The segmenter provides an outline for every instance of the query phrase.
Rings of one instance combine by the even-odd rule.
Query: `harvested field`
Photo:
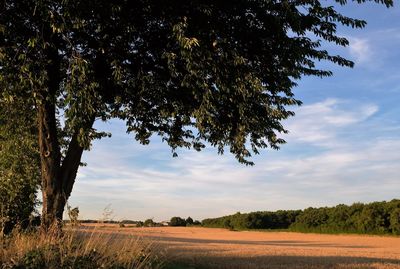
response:
[[[139,236],[152,241],[163,249],[168,260],[180,262],[189,266],[180,268],[244,268],[248,269],[259,268],[336,268],[340,269],[361,268],[369,269],[378,268],[383,269],[400,268],[400,237],[369,236],[363,235],[329,235],[282,232],[252,232],[246,231],[238,232],[221,229],[202,228],[170,227],[144,228],[120,228],[108,226],[96,227],[102,232],[118,233],[122,236]],[[84,229],[91,229],[86,224]]]

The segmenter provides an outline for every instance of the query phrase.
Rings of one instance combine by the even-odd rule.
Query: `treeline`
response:
[[[306,232],[329,233],[353,233],[376,234],[393,234],[400,235],[400,200],[395,200],[390,201],[376,202],[367,204],[359,203],[348,205],[341,204],[334,207],[308,208],[304,210],[282,210],[274,212],[255,212],[243,214],[239,213],[232,215],[211,219],[206,219],[202,221],[202,225],[206,227],[213,227],[234,229],[238,230],[249,229],[287,229],[291,231]]]
[[[295,222],[289,228],[294,231],[309,232],[338,233],[354,233],[377,234],[395,234],[400,235],[400,200],[393,200],[388,202],[375,202],[367,204],[357,203],[350,206],[344,205],[339,205],[334,207],[312,208],[307,208],[297,217]]]
[[[90,223],[115,224],[119,224],[120,227],[125,227],[125,225],[130,225],[138,227],[154,227],[173,226],[177,227],[178,226],[201,226],[201,222],[197,220],[193,220],[190,216],[187,219],[175,216],[170,219],[170,221],[155,222],[153,219],[146,219],[145,221],[125,220],[118,221],[114,220],[93,220],[89,219],[83,220],[79,220],[79,223],[85,224]],[[70,220],[64,220],[65,223],[69,223],[72,221]]]
[[[249,229],[288,229],[291,224],[295,222],[296,217],[297,217],[301,214],[301,210],[280,210],[275,212],[263,211],[248,213],[243,214],[239,212],[233,215],[225,216],[217,218],[211,218],[202,220],[202,226],[206,227],[219,228],[225,228],[238,230]]]
[[[189,215],[189,217],[185,219],[180,217],[175,217],[177,216],[173,217],[172,217],[168,224],[168,226],[178,227],[179,226],[183,227],[186,226],[200,226],[201,224],[201,222],[197,220],[193,220]]]

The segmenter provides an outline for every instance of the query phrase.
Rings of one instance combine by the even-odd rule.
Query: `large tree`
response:
[[[89,148],[92,139],[102,137],[93,127],[94,121],[118,118],[126,121],[127,129],[141,144],[148,144],[151,134],[158,134],[175,151],[179,146],[201,150],[206,143],[216,147],[221,154],[227,148],[241,163],[252,164],[248,159],[252,153],[257,154],[260,148],[270,147],[276,149],[285,141],[278,134],[287,132],[280,122],[293,114],[287,106],[301,104],[293,95],[292,89],[303,75],[310,75],[322,77],[331,75],[330,71],[318,69],[316,61],[325,60],[344,66],[353,66],[353,62],[332,54],[320,47],[325,40],[344,47],[349,44],[347,39],[336,34],[337,24],[362,29],[366,21],[346,17],[319,0],[229,0],[224,1],[130,0],[0,0],[0,97],[6,100],[21,96],[35,102],[40,151],[43,200],[42,224],[46,227],[61,219],[66,202],[71,193],[83,151]],[[373,0],[389,7],[393,4],[393,0]],[[330,4],[345,5],[347,0],[332,0]],[[367,0],[356,0],[361,3]]]

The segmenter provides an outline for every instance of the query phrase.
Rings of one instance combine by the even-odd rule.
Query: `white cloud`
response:
[[[356,64],[357,63],[364,63],[368,62],[372,59],[373,55],[373,54],[369,40],[365,38],[359,38],[353,37],[349,39],[350,43],[349,47],[350,53],[355,59]]]
[[[378,112],[378,107],[373,104],[366,104],[348,103],[346,101],[330,98],[323,101],[301,107],[297,110],[295,118],[292,118],[286,125],[290,133],[284,138],[290,142],[302,142],[309,143],[314,145],[330,147],[336,147],[340,141],[335,139],[338,134],[338,130],[361,123]]]
[[[121,135],[96,144],[92,152],[87,153],[85,160],[89,166],[81,169],[78,179],[71,198],[71,204],[79,206],[84,218],[95,218],[101,216],[101,210],[111,202],[116,214],[116,219],[126,218],[141,219],[155,217],[156,220],[164,220],[176,215],[185,217],[189,215],[197,219],[233,213],[239,211],[290,209],[365,201],[379,200],[395,198],[400,188],[398,163],[400,163],[400,137],[373,137],[369,139],[358,140],[357,135],[364,130],[363,123],[371,121],[371,116],[377,113],[378,107],[373,104],[362,104],[336,99],[327,99],[323,101],[299,107],[295,121],[289,122],[288,127],[292,130],[289,142],[280,152],[267,151],[255,159],[256,167],[248,167],[238,164],[231,155],[217,156],[215,149],[207,149],[203,152],[183,151],[178,158],[171,158],[168,149],[158,142],[145,147],[139,145],[133,141],[131,137]],[[311,151],[306,154],[291,154],[289,149],[303,151]],[[341,138],[343,132],[348,132],[346,139]]]

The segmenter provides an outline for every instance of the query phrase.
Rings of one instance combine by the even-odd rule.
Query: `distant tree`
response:
[[[68,205],[67,206],[67,212],[72,226],[79,226],[79,219],[78,221],[79,215],[79,209],[78,207],[72,208]]]
[[[186,221],[186,225],[193,225],[194,223],[193,219],[189,216],[186,220],[185,223]]]
[[[185,219],[184,219],[180,217],[172,217],[169,223],[169,226],[186,226],[186,222]]]
[[[390,217],[390,228],[393,234],[397,234],[400,235],[400,208],[396,208],[391,212]]]
[[[229,218],[225,218],[227,219],[224,219],[223,223],[223,227],[231,230],[235,227],[232,225],[230,218],[229,220]]]
[[[143,227],[144,226],[144,222],[140,221],[139,220],[136,224],[136,227]]]
[[[357,233],[380,234],[400,234],[400,200],[393,200],[389,202],[375,202],[367,204],[359,203],[355,203],[349,206],[341,204],[333,207],[308,208],[304,210],[281,210],[273,212],[263,211],[230,215],[212,219],[204,219],[201,226],[208,227],[213,227],[233,229],[289,229],[293,231],[306,232],[335,233]]]
[[[202,223],[198,220],[195,220],[193,223],[193,225],[198,226],[202,225],[200,224]]]
[[[152,135],[157,134],[171,147],[174,155],[179,147],[192,148],[199,151],[207,144],[218,148],[220,155],[227,149],[242,163],[252,164],[249,158],[263,148],[277,149],[285,142],[279,135],[287,132],[281,122],[295,114],[287,108],[302,103],[294,97],[292,90],[303,76],[327,77],[333,74],[328,70],[320,70],[315,63],[324,60],[343,66],[353,67],[353,62],[336,55],[332,55],[320,46],[326,42],[342,46],[350,44],[346,38],[336,34],[339,25],[362,29],[367,22],[343,16],[324,1],[314,0],[278,1],[169,1],[143,0],[121,1],[97,0],[55,1],[9,0],[0,2],[0,99],[4,101],[20,98],[34,102],[34,107],[24,108],[23,113],[36,113],[43,196],[42,225],[44,229],[61,220],[66,202],[71,193],[84,150],[90,149],[91,140],[107,136],[93,127],[96,120],[122,119],[126,121],[127,129],[141,144],[148,144]],[[393,5],[393,0],[373,0],[388,6]],[[331,0],[332,3],[346,4],[346,0]],[[356,0],[359,4],[368,0]]]
[[[155,225],[155,221],[154,223],[153,219],[146,219],[143,224],[144,227],[154,227]]]

